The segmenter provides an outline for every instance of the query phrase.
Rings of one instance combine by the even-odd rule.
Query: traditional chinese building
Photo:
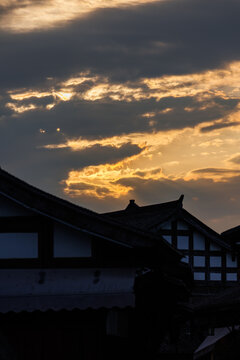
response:
[[[55,358],[60,359],[119,359],[126,356],[151,358],[161,337],[168,331],[172,331],[179,312],[176,304],[188,298],[191,276],[186,265],[180,262],[182,254],[158,234],[150,233],[141,228],[137,229],[127,224],[123,224],[51,195],[36,188],[0,169],[0,355],[2,359],[46,360]]]
[[[159,242],[162,237],[185,256],[181,259],[191,268],[194,280],[194,284],[189,302],[182,303],[184,312],[185,321],[175,325],[176,338],[172,343],[167,336],[159,347],[159,359],[183,359],[222,360],[231,353],[231,359],[235,359],[234,353],[240,356],[240,351],[238,346],[240,317],[239,262],[240,228],[236,227],[221,234],[217,233],[183,208],[183,194],[178,200],[147,206],[138,206],[132,199],[124,210],[107,213],[103,215],[123,223],[159,236]]]
[[[184,255],[183,261],[189,264],[193,272],[195,283],[200,285],[209,287],[223,285],[221,286],[233,285],[239,281],[238,262],[235,249],[232,245],[231,241],[225,241],[226,237],[221,236],[183,208],[183,194],[178,200],[147,206],[138,206],[132,199],[126,209],[105,214],[107,217],[149,232],[164,238],[170,244]]]

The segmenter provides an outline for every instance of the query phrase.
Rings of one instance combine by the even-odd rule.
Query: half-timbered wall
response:
[[[238,265],[237,257],[235,257],[228,251],[217,244],[212,240],[198,231],[195,230],[184,221],[179,221],[175,220],[175,221],[164,223],[162,227],[157,230],[168,242],[181,251],[184,255],[182,261],[188,263],[191,267],[193,271],[194,280],[198,281],[221,282],[234,282],[239,280],[237,271]]]
[[[53,253],[56,258],[60,257],[64,258],[73,257],[91,257],[92,253],[91,248],[91,240],[84,233],[80,233],[74,229],[70,229],[66,226],[61,224],[55,223],[54,226],[54,238]]]
[[[23,258],[29,259],[38,258],[38,233],[19,233],[15,232],[11,233],[4,232],[0,234],[0,259],[25,259]]]

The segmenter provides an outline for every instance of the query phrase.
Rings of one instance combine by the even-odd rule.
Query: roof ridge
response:
[[[148,208],[155,208],[167,205],[173,205],[174,203],[178,204],[182,207],[183,206],[182,202],[184,197],[184,195],[181,195],[177,200],[173,200],[171,201],[154,204],[147,205],[143,205],[143,206],[135,204],[136,206],[133,208],[134,212],[142,212],[140,211],[145,210]],[[102,215],[119,214],[123,213],[124,214],[128,208],[128,205],[125,209],[109,212],[102,213]]]
[[[29,188],[34,192],[47,198],[48,197],[52,200],[59,202],[71,207],[85,211],[87,213],[94,215],[99,215],[98,213],[83,207],[72,202],[59,197],[48,192],[44,190],[40,189],[33,185],[28,183],[28,182],[19,178],[14,175],[11,174],[5,170],[0,167],[0,177],[3,176],[9,178],[10,178],[10,180],[18,182],[21,187],[25,188]]]

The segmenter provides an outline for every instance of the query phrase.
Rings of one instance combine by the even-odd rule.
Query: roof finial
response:
[[[140,207],[136,204],[134,199],[130,199],[129,202],[128,207],[127,205],[126,210],[131,210],[137,208],[138,208]]]
[[[179,197],[178,201],[182,204],[184,198],[184,194],[183,194]]]

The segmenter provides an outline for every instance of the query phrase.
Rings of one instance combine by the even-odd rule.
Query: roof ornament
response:
[[[178,200],[180,204],[181,202],[181,205],[183,205],[182,202],[183,204],[184,194],[182,194],[179,198]]]
[[[137,208],[138,208],[140,207],[136,204],[134,199],[130,199],[132,200],[129,200],[129,203],[125,210],[133,210]]]

